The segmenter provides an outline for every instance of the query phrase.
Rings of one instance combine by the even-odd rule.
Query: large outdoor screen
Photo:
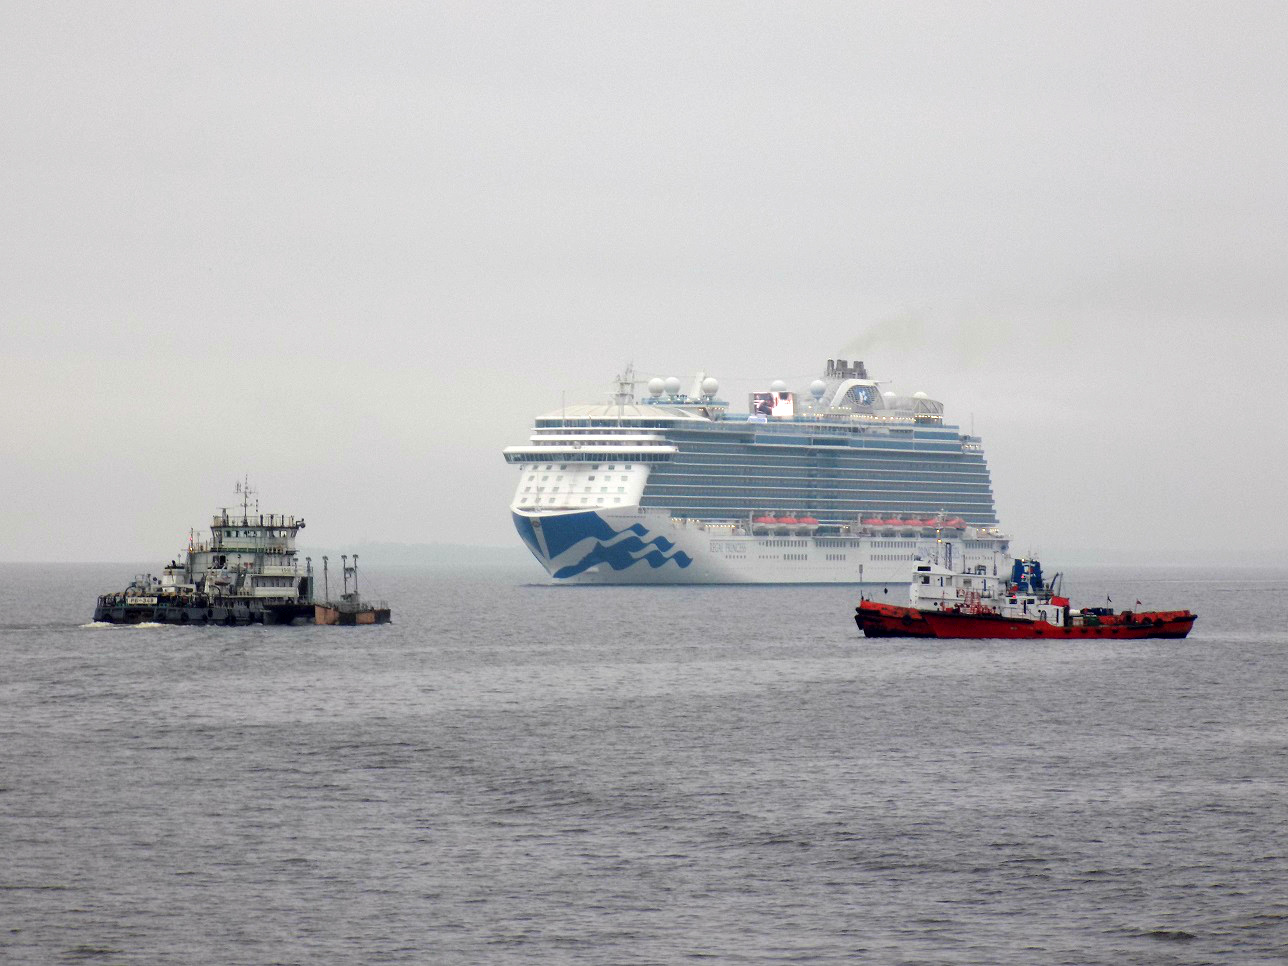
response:
[[[750,396],[750,412],[755,415],[779,417],[794,417],[794,394],[790,392],[753,392]]]

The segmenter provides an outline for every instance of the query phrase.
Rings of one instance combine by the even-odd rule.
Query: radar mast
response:
[[[244,523],[249,519],[249,507],[253,501],[257,514],[259,507],[258,494],[257,490],[252,489],[249,484],[248,474],[245,474],[243,481],[238,481],[235,485],[235,492],[242,496],[243,518]]]

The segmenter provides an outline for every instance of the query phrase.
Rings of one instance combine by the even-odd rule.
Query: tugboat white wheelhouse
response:
[[[634,375],[628,368],[609,404],[569,406],[537,418],[529,443],[505,448],[504,457],[521,471],[511,510],[519,535],[550,574],[561,580],[604,583],[798,583],[907,584],[910,562],[924,559],[955,570],[994,575],[1010,571],[1009,539],[999,531],[987,465],[980,440],[943,421],[943,404],[920,393],[906,397],[882,391],[860,361],[828,360],[825,373],[802,394],[775,380],[764,392],[751,392],[746,413],[730,414],[728,403],[717,398],[719,383],[699,373],[687,395],[676,378],[648,380],[646,393],[636,398]]]

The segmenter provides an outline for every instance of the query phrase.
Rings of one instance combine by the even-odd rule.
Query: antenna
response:
[[[329,589],[328,558],[325,554],[322,558],[323,562],[324,576],[324,590],[325,598],[329,603]]]
[[[257,514],[259,509],[258,497],[258,493],[250,487],[249,483],[248,474],[246,474],[243,481],[240,481],[235,484],[235,492],[242,496],[243,518],[243,524],[248,521],[250,503],[254,500],[256,510]]]
[[[347,597],[348,591],[348,580],[349,574],[348,559],[348,555],[342,553],[342,574],[344,582],[344,593]]]

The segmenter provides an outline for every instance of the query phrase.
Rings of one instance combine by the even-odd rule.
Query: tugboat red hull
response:
[[[855,619],[859,630],[869,637],[905,637],[932,638],[936,636],[924,618],[923,613],[915,608],[898,606],[865,600],[856,609]]]
[[[1126,613],[1070,622],[1063,625],[984,612],[922,610],[864,601],[856,609],[855,621],[858,627],[867,637],[915,637],[949,639],[1075,639],[1098,638],[1123,639],[1186,638],[1198,616],[1189,611]]]
[[[957,639],[1108,638],[1114,639],[1185,638],[1190,631],[1197,616],[1187,611],[1113,615],[1102,618],[1100,623],[1072,623],[1068,625],[1055,625],[1044,621],[1016,619],[1000,615],[945,612],[927,612],[922,616],[936,638]]]

